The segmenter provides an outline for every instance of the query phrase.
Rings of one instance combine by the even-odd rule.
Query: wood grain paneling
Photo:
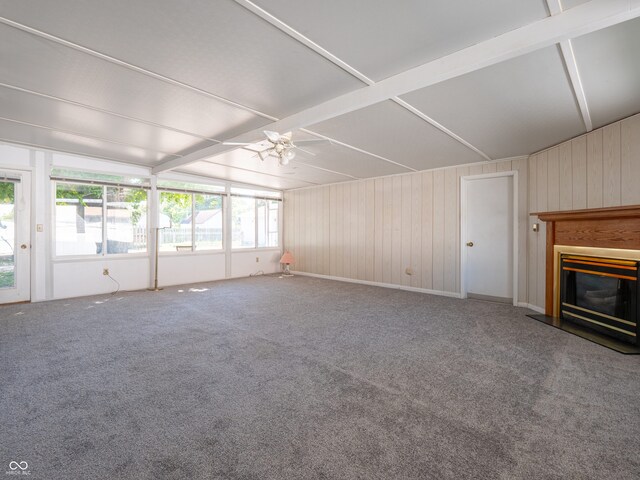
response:
[[[555,234],[556,244],[563,245],[593,247],[631,249],[640,249],[640,220],[630,221],[622,221],[619,219],[597,219],[593,220],[586,220],[557,222],[555,230]]]
[[[640,120],[640,114],[593,131],[586,135],[570,140],[529,157],[529,177],[528,182],[529,199],[528,212],[542,212],[600,208],[640,204]],[[545,268],[545,257],[540,255],[541,251],[540,244],[547,244],[541,233],[535,234],[529,231],[527,239],[529,282],[528,290],[529,294],[528,302],[542,308],[544,299],[539,297],[537,285],[534,290],[530,283],[539,277],[538,272]],[[547,157],[546,174],[546,189],[539,184],[544,177],[540,158]],[[580,242],[577,231],[573,236],[564,240]],[[535,178],[530,175],[534,171],[538,173]],[[624,245],[626,240],[621,240],[619,244]],[[537,222],[535,218],[530,223]]]
[[[621,203],[625,205],[640,204],[640,114],[626,119],[621,122]]]
[[[518,171],[521,258],[518,263],[521,274],[520,301],[526,301],[526,235],[528,218],[527,201],[527,160],[522,158],[471,166],[462,166],[289,191],[285,195],[285,245],[296,257],[296,270],[319,274],[447,292],[460,292],[460,178],[474,173]],[[405,272],[408,267],[412,270],[411,276]]]
[[[602,129],[591,132],[587,136],[587,208],[599,208],[603,207],[603,140]]]
[[[621,205],[621,140],[620,136],[621,130],[620,123],[619,122],[603,127],[603,206],[606,207]]]
[[[587,162],[586,136],[581,136],[571,141],[571,162],[573,182],[572,197],[572,209],[582,209],[587,207]],[[539,207],[537,211],[543,211]]]
[[[416,175],[411,175],[411,186],[412,190],[411,195],[411,251],[410,260],[413,273],[410,282],[411,287],[422,288],[422,175],[418,174]]]
[[[443,291],[444,289],[444,245],[445,239],[444,235],[445,215],[445,192],[444,171],[440,170],[434,172],[433,177],[433,253],[432,265],[433,271],[433,289]]]
[[[559,146],[559,178],[560,192],[559,196],[560,210],[572,210],[573,188],[572,161],[571,158],[571,142],[565,142]],[[530,211],[539,211],[534,203],[529,205]],[[530,189],[531,187],[531,179],[530,181]]]
[[[553,147],[547,153],[547,209],[552,210],[559,210],[560,206],[559,158],[559,147]]]
[[[373,205],[374,215],[374,256],[373,260],[374,264],[374,276],[373,280],[376,282],[383,282],[383,257],[384,253],[383,246],[384,202],[384,180],[380,178],[374,180],[374,201]]]
[[[433,289],[433,266],[432,262],[433,246],[433,172],[425,172],[421,174],[422,178],[422,221],[421,225],[422,229],[422,288],[429,289]]]

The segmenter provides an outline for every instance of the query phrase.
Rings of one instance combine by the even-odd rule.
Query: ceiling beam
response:
[[[587,132],[593,131],[593,126],[585,92],[582,83],[572,44],[570,39],[566,39],[559,43],[561,53],[569,78],[573,92]],[[552,16],[560,14],[564,11],[560,0],[546,0],[547,5]]]
[[[369,86],[347,93],[274,122],[266,127],[271,130],[284,132],[311,125],[426,87],[508,60],[563,41],[608,27],[640,16],[640,0],[592,0],[587,3],[527,25],[400,73]],[[168,160],[154,167],[153,172],[157,173],[176,168],[201,159],[218,155],[235,147],[227,145],[218,144],[191,153],[177,159]],[[261,127],[235,137],[228,141],[255,141],[263,135]]]
[[[246,9],[269,23],[281,31],[329,61],[351,75],[369,86],[373,85],[375,81],[307,37],[276,17],[254,3],[250,0],[233,0]],[[400,106],[441,131],[455,140],[477,153],[488,161],[492,160],[489,156],[477,148],[424,113],[398,97],[394,97],[390,99]]]

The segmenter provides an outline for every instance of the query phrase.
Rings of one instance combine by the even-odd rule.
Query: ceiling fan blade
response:
[[[256,154],[262,151],[263,150],[259,150],[247,147],[241,147],[242,150],[245,150]]]
[[[273,143],[277,143],[280,141],[281,135],[276,132],[266,130],[264,133],[269,141]]]
[[[327,142],[331,143],[329,140],[325,139],[304,139],[302,140],[296,140],[296,145],[301,143],[312,144],[319,143],[323,143]]]
[[[223,145],[241,146],[245,146],[252,145],[252,143],[242,142],[223,142]]]
[[[316,154],[310,151],[296,145],[294,148],[296,148],[303,152],[313,156],[316,156]]]
[[[292,138],[292,132],[290,131],[288,132],[286,132],[281,135],[280,134],[280,139],[283,140],[290,142],[291,142]]]

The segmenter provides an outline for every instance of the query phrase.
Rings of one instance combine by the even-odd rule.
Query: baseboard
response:
[[[430,294],[455,298],[461,298],[461,294],[456,292],[450,292],[438,290],[425,289],[421,288],[392,284],[355,279],[305,272],[295,271],[291,272],[296,275],[313,277],[345,282],[395,289],[409,291],[413,292]]]
[[[545,309],[543,307],[539,307],[525,302],[520,302],[519,301],[518,306],[523,308],[527,308],[536,312],[544,314],[545,313]]]

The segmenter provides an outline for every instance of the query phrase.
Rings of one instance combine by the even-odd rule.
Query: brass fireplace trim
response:
[[[613,259],[626,260],[631,260],[640,261],[640,250],[617,249],[611,248],[604,248],[584,247],[561,245],[554,245],[553,260],[553,317],[560,318],[560,254],[572,254],[590,257],[595,257],[600,258],[605,257]]]

